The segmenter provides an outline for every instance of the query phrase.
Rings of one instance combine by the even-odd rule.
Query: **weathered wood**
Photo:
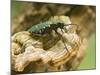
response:
[[[12,62],[13,60],[12,64],[13,70],[20,72],[24,72],[25,68],[27,68],[30,64],[31,63],[37,63],[37,65],[38,68],[34,70],[31,70],[31,72],[38,72],[53,71],[57,71],[72,70],[76,69],[84,55],[83,56],[84,52],[85,48],[86,48],[84,44],[83,39],[81,39],[81,38],[76,32],[76,28],[74,31],[70,31],[71,25],[69,27],[65,27],[62,33],[61,29],[59,29],[57,30],[58,34],[54,31],[51,32],[51,34],[47,34],[42,36],[43,35],[39,36],[34,34],[29,33],[28,31],[24,31],[20,32],[17,33],[12,36],[12,43],[14,43],[15,45],[12,44]],[[39,67],[39,63],[40,63],[42,67],[43,66],[43,70],[40,69],[41,67]],[[66,18],[65,16],[64,18],[60,18],[65,20]],[[69,30],[68,34],[66,31],[66,30],[68,31]],[[66,23],[68,22],[69,25],[69,23],[67,20]],[[57,17],[59,18],[62,16],[58,17],[60,16]],[[35,67],[36,65],[36,64],[34,65]],[[55,39],[57,40],[52,40]],[[17,51],[17,55],[16,53]],[[19,48],[16,48],[17,47]],[[82,55],[79,55],[80,54]],[[17,58],[14,58],[15,57]]]

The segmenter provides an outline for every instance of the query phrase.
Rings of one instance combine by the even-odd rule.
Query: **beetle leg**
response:
[[[61,36],[61,39],[65,47],[65,48],[68,52],[69,54],[69,52],[66,45],[64,40],[62,36],[63,34],[62,35],[60,34],[55,30],[55,31],[60,38]],[[61,28],[61,32],[64,33],[62,29]]]

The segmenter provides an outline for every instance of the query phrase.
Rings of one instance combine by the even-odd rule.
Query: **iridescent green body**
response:
[[[28,31],[31,32],[35,32],[33,33],[38,32],[41,30],[47,28],[45,27],[49,27],[51,26],[49,25],[53,23],[49,21],[45,21],[47,22],[40,23],[31,27]]]

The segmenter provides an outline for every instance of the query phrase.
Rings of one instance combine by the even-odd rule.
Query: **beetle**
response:
[[[55,20],[49,21],[51,20],[41,23],[40,23],[31,27],[28,31],[31,33],[33,33],[41,35],[48,34],[52,32],[53,29],[59,37],[61,37],[63,44],[64,42],[65,49],[69,52],[66,45],[65,46],[65,41],[63,39],[62,35],[57,32],[57,29],[60,28],[63,33],[63,29],[67,26],[76,26],[77,27],[79,25],[75,24],[66,24],[61,21],[57,20],[53,19]],[[69,31],[67,30],[66,30],[67,32]]]

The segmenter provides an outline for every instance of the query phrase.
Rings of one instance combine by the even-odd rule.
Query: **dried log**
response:
[[[66,27],[63,29],[63,33],[59,27],[57,30],[58,34],[55,33],[57,32],[52,31],[51,34],[47,34],[42,36],[35,35],[35,34],[33,35],[27,31],[18,32],[12,36],[12,54],[12,66],[14,71],[19,72],[24,72],[25,68],[27,68],[30,64],[31,63],[37,63],[32,66],[37,66],[37,67],[34,71],[34,68],[33,68],[29,71],[26,73],[35,72],[42,72],[57,71],[72,70],[76,69],[79,65],[84,55],[84,51],[86,47],[85,48],[86,42],[84,45],[84,41],[76,32],[76,28],[74,29],[71,28],[74,27],[70,25]],[[65,22],[65,21],[67,17],[61,18],[63,17],[57,17],[57,16],[53,18],[56,20],[56,19],[61,20],[67,24],[67,23],[69,24],[70,22],[70,20]],[[65,43],[63,42],[64,40],[65,42]],[[67,48],[67,49],[65,48],[66,46]],[[43,69],[41,67],[42,65]],[[52,40],[55,39],[57,40]],[[45,39],[47,40],[44,40]],[[16,48],[17,47],[19,48]]]

